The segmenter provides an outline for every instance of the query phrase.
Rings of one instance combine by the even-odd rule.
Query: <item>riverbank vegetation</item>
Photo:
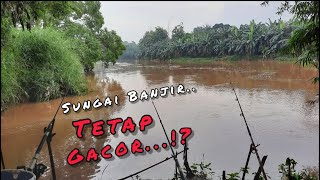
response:
[[[86,92],[85,73],[91,72],[94,66],[97,61],[102,61],[107,64],[110,62],[114,63],[125,49],[121,39],[115,31],[111,31],[104,27],[104,19],[100,11],[100,1],[67,1],[55,2],[51,1],[47,2],[43,1],[1,1],[1,103],[2,109],[11,104],[23,101],[42,101],[51,99],[66,95],[79,95]]]
[[[140,40],[138,44],[133,43],[126,45],[132,49],[125,52],[126,56],[122,58],[129,60],[135,58],[144,61],[156,60],[182,63],[181,59],[193,59],[193,63],[197,63],[197,59],[226,60],[253,60],[257,59],[286,61],[291,60],[301,63],[302,66],[311,65],[319,70],[319,2],[315,1],[301,1],[291,2],[285,1],[278,9],[278,14],[288,11],[295,16],[289,21],[278,20],[265,23],[251,21],[247,24],[240,25],[240,27],[222,23],[211,26],[210,25],[195,27],[192,32],[185,32],[183,23],[175,26],[171,33],[171,37],[166,29],[158,26],[153,30],[145,32],[144,36]],[[320,77],[315,77],[313,82],[318,82]],[[266,1],[260,5],[266,5],[270,2]]]
[[[252,168],[252,171],[248,166],[247,168],[241,167],[239,171],[237,172],[226,172],[226,176],[222,178],[222,175],[218,175],[217,173],[213,171],[212,163],[209,163],[205,162],[204,155],[203,156],[203,160],[199,163],[193,163],[190,167],[193,174],[197,177],[202,179],[209,180],[214,179],[214,175],[218,176],[221,179],[230,180],[234,180],[247,179],[242,177],[254,176],[257,172],[251,172],[256,170]],[[278,165],[278,170],[281,175],[281,179],[296,180],[318,180],[319,178],[319,167],[313,166],[312,168],[311,166],[305,167],[301,170],[296,170],[296,165],[298,164],[295,160],[288,157],[285,161],[285,162]],[[176,180],[181,179],[180,175],[175,173],[173,178],[172,179],[172,180]],[[187,174],[186,168],[184,166],[183,170],[185,175],[186,174]],[[258,179],[263,179],[263,178],[262,174]],[[270,175],[269,177],[267,172],[266,175],[270,180]],[[136,177],[137,180],[141,179],[140,177]]]
[[[77,55],[72,49],[72,43],[63,37],[63,34],[51,28],[42,29],[38,28],[34,28],[32,33],[27,32],[14,29],[11,33],[13,39],[7,43],[6,47],[2,50],[1,73],[1,87],[2,103],[5,104],[22,100],[22,98],[26,98],[32,101],[42,101],[60,97],[64,93],[73,95],[74,94],[80,94],[85,91],[86,87],[85,78],[83,73],[82,66]]]
[[[153,59],[164,60],[190,58],[223,59],[227,58],[231,60],[248,59],[269,59],[287,55],[281,50],[288,45],[288,41],[293,31],[299,27],[293,20],[286,22],[281,20],[267,23],[256,23],[253,19],[249,24],[241,25],[240,28],[226,24],[216,24],[212,26],[208,25],[194,28],[192,32],[189,33],[184,31],[183,23],[177,26],[173,29],[171,39],[169,36],[167,30],[160,27],[156,27],[155,30],[147,31],[137,45],[131,42],[130,46],[136,51],[125,52],[125,54],[131,54],[126,57],[137,57],[142,60],[155,60]]]
[[[207,163],[204,158],[200,163],[194,163],[190,166],[191,170],[195,177],[191,177],[190,179],[200,179],[207,180],[218,179],[219,176],[219,179],[232,180],[249,179],[247,178],[242,178],[245,173],[245,177],[254,176],[257,172],[249,172],[251,171],[249,167],[246,169],[242,167],[238,172],[226,172],[225,177],[223,177],[222,172],[220,176],[218,173],[213,171],[212,163]],[[297,162],[293,159],[287,158],[285,162],[280,164],[278,167],[279,172],[281,175],[281,179],[296,180],[319,180],[319,167],[313,166],[315,167],[306,167],[299,171],[295,169]],[[176,171],[173,176],[175,176],[170,180],[177,180],[182,179],[178,172]],[[142,180],[142,177],[138,175],[134,176],[136,177],[131,178],[137,180]],[[184,176],[188,172],[184,166],[183,170]],[[257,179],[263,179],[262,175]],[[267,175],[269,179],[270,177]]]
[[[173,29],[171,38],[170,39],[166,30],[160,27],[156,27],[154,31],[150,31],[146,32],[143,38],[139,42],[139,47],[141,51],[140,58],[143,59],[155,59],[166,60],[174,58],[187,57],[193,58],[198,57],[202,57],[211,58],[227,56],[240,56],[248,58],[255,56],[263,58],[271,58],[281,53],[280,50],[286,46],[292,31],[296,28],[292,22],[285,22],[280,20],[277,22],[271,22],[268,24],[257,23],[251,20],[250,24],[241,25],[240,28],[226,24],[216,24],[212,26],[207,25],[202,27],[195,27],[191,33],[185,33],[183,24],[178,25]]]

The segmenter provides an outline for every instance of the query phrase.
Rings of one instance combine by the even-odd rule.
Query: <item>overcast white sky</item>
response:
[[[270,2],[268,7],[261,6],[259,1],[225,1],[227,2],[219,1],[146,1],[101,1],[101,11],[103,15],[106,27],[110,30],[115,30],[121,37],[123,41],[133,41],[138,42],[143,36],[146,31],[152,30],[157,26],[163,27],[171,32],[174,27],[182,22],[183,22],[185,31],[190,33],[194,27],[205,25],[207,24],[212,25],[219,23],[234,25],[239,27],[242,24],[248,24],[253,19],[257,22],[269,22],[268,18],[275,20],[280,18],[280,16],[276,15],[277,8],[281,2]],[[282,15],[282,20],[289,20],[293,15],[286,13]]]

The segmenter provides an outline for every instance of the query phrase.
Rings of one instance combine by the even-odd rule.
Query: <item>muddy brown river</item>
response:
[[[129,102],[127,92],[134,90],[140,93],[144,90],[149,91],[154,88],[182,84],[186,87],[195,88],[196,92],[184,95],[169,95],[165,98],[161,97],[153,100],[158,110],[164,125],[169,133],[173,129],[178,130],[182,127],[191,127],[194,135],[188,141],[189,148],[188,155],[189,163],[199,163],[203,160],[212,163],[212,168],[215,173],[213,178],[218,180],[224,170],[228,173],[237,172],[245,165],[250,143],[245,124],[240,114],[240,110],[229,82],[233,82],[256,144],[261,144],[258,148],[260,156],[268,155],[265,165],[265,170],[272,179],[281,179],[278,170],[278,165],[284,162],[288,156],[299,162],[296,169],[300,170],[305,166],[319,166],[319,103],[311,104],[306,102],[313,99],[319,92],[318,84],[312,84],[310,79],[314,76],[318,75],[316,70],[309,68],[303,68],[295,64],[279,63],[270,61],[258,62],[241,61],[236,63],[217,63],[200,67],[169,65],[137,65],[121,63],[106,68],[101,64],[97,63],[93,74],[87,77],[90,91],[86,96],[66,97],[64,102],[75,103],[115,96],[119,96],[119,106],[115,105],[87,111],[72,112],[66,115],[61,108],[58,113],[54,129],[55,134],[52,144],[56,168],[57,179],[119,179],[142,169],[169,157],[171,152],[167,149],[162,149],[139,155],[130,154],[124,158],[115,157],[111,159],[99,158],[99,161],[84,162],[72,168],[66,161],[68,154],[76,147],[84,154],[91,148],[95,148],[99,152],[107,144],[115,147],[121,142],[132,143],[134,139],[138,139],[146,145],[160,144],[166,141],[157,115],[150,101]],[[33,103],[25,103],[13,106],[1,113],[1,145],[6,168],[15,168],[19,165],[28,165],[43,135],[43,129],[51,120],[62,98],[47,102]],[[93,121],[132,117],[137,124],[141,117],[146,114],[151,115],[155,121],[154,126],[149,129],[147,133],[107,135],[97,138],[93,137],[89,128],[84,130],[85,139],[80,140],[76,135],[76,131],[71,121],[89,118]],[[140,174],[142,179],[167,179],[172,178],[175,171],[174,161],[170,160]],[[47,148],[45,144],[38,161],[50,166]],[[249,165],[250,174],[258,169],[256,157],[252,154]],[[41,179],[50,179],[50,169],[44,175]],[[184,148],[179,142],[174,150],[179,151]],[[182,166],[182,155],[178,158]]]

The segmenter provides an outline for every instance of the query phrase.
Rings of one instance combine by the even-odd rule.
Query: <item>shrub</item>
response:
[[[42,28],[33,28],[31,32],[14,29],[11,32],[12,39],[3,49],[1,55],[1,96],[2,94],[1,103],[2,105],[14,103],[21,100],[24,97],[32,101],[43,101],[59,97],[64,94],[71,95],[78,95],[86,92],[86,88],[85,77],[81,63],[79,58],[72,48],[72,42],[64,37],[64,34],[52,28],[40,29]]]

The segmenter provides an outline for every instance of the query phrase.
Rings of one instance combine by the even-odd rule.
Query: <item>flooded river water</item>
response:
[[[140,155],[130,154],[127,158],[100,159],[96,162],[85,162],[75,167],[69,166],[66,161],[68,155],[72,149],[77,148],[84,153],[93,147],[99,152],[107,143],[114,147],[122,141],[131,144],[135,138],[146,144],[151,146],[167,142],[151,101],[141,101],[134,103],[128,102],[127,92],[134,90],[140,93],[144,90],[148,92],[152,89],[166,86],[182,84],[186,87],[195,88],[196,92],[184,95],[177,95],[153,100],[158,110],[164,125],[169,133],[173,129],[178,130],[182,127],[191,127],[193,131],[193,137],[188,141],[189,147],[188,159],[190,164],[202,162],[204,153],[205,162],[211,162],[215,178],[222,175],[222,171],[231,172],[236,172],[245,165],[250,143],[249,137],[237,103],[229,82],[233,82],[244,112],[256,143],[261,145],[258,148],[260,156],[268,155],[265,165],[265,170],[272,179],[279,179],[278,165],[284,162],[287,157],[295,159],[298,163],[297,169],[307,166],[318,166],[319,152],[319,103],[309,104],[305,102],[314,99],[319,92],[318,84],[312,84],[310,79],[319,73],[313,69],[303,68],[297,65],[267,61],[263,62],[250,62],[244,61],[235,63],[219,63],[200,67],[168,65],[136,65],[121,63],[105,68],[101,64],[97,64],[94,70],[95,74],[87,77],[90,91],[87,96],[66,97],[64,102],[78,103],[88,100],[93,101],[97,98],[103,99],[107,96],[119,95],[119,106],[103,107],[88,111],[72,112],[66,115],[60,110],[56,118],[55,133],[52,144],[58,179],[119,179],[160,161],[170,156],[170,151],[163,149]],[[47,102],[19,104],[11,107],[1,114],[1,142],[6,168],[14,168],[19,165],[28,165],[43,134],[43,129],[52,119],[61,99],[57,99]],[[150,114],[155,120],[154,127],[150,128],[147,134],[139,132],[134,135],[106,135],[100,138],[91,137],[91,128],[86,128],[84,141],[78,139],[71,121],[88,118],[92,121],[131,117],[137,123],[144,114]],[[139,175],[143,178],[156,179],[172,179],[175,165],[172,159]],[[46,146],[45,145],[38,161],[50,165]],[[249,166],[251,172],[258,170],[256,157],[252,154]],[[49,179],[50,171],[47,171],[42,179]],[[174,149],[179,151],[184,148],[180,145]],[[182,157],[178,158],[182,165]]]

